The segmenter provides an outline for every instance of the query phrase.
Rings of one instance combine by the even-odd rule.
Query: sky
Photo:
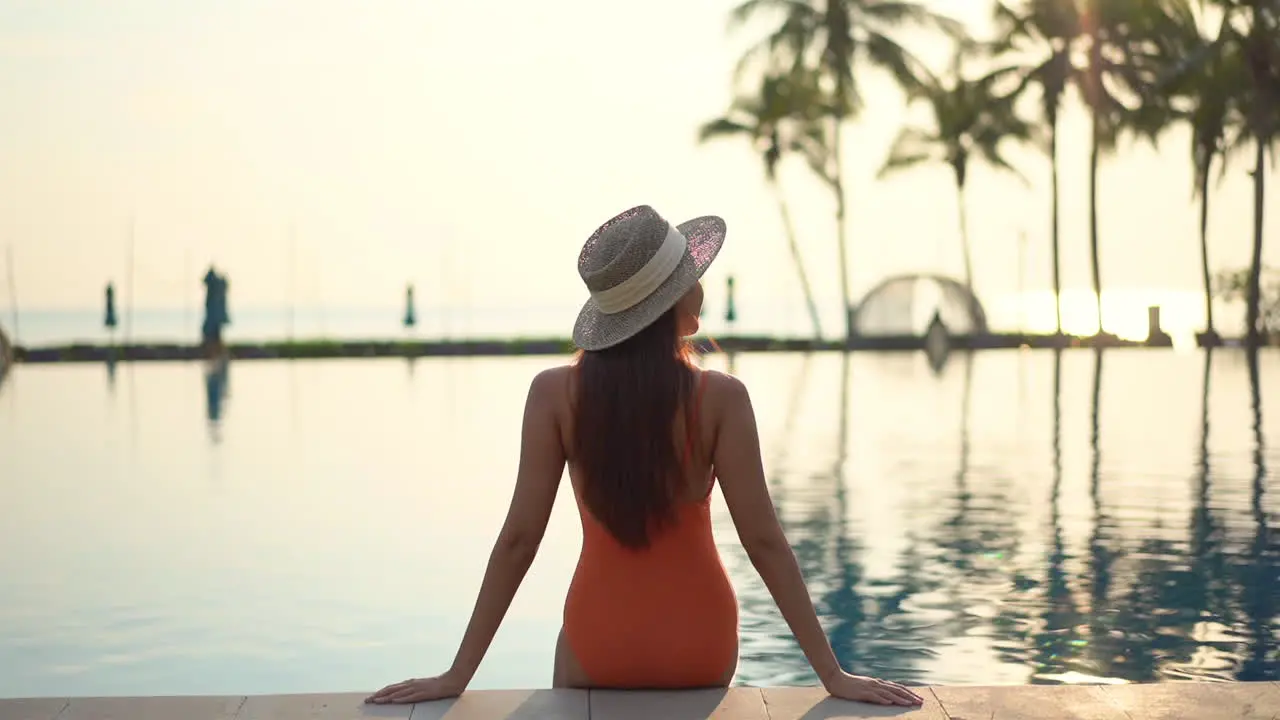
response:
[[[211,261],[228,274],[237,306],[305,304],[397,306],[407,283],[415,283],[419,302],[509,307],[578,305],[586,295],[574,265],[582,243],[599,224],[628,207],[648,203],[674,223],[706,213],[724,217],[730,230],[724,251],[705,279],[711,304],[732,272],[741,302],[799,298],[777,211],[756,152],[741,142],[696,143],[697,126],[724,111],[733,95],[731,68],[761,27],[728,31],[727,15],[735,0],[656,0],[631,4],[576,0],[493,3],[326,0],[98,0],[0,0],[0,247],[11,251],[13,286],[0,276],[0,307],[47,308],[97,308],[107,281],[128,282],[132,236],[134,301],[139,307],[177,307],[201,295],[200,276]],[[947,168],[923,168],[880,182],[875,175],[902,123],[919,118],[889,81],[870,70],[863,75],[866,109],[845,131],[851,274],[855,299],[888,274],[917,272],[961,273],[955,191]],[[1129,297],[1129,319],[1153,297],[1198,314],[1199,260],[1188,134],[1178,127],[1158,147],[1127,145],[1103,163],[1099,189],[1103,284],[1116,297]],[[979,167],[971,173],[969,204],[976,290],[990,305],[1021,289],[1041,295],[1050,288],[1048,161],[1037,150],[1012,148],[1008,155],[1031,184]],[[1084,291],[1089,285],[1087,217],[1088,127],[1074,100],[1066,114],[1060,146],[1064,286]],[[832,197],[797,163],[782,170],[818,301],[835,317],[839,296]],[[1212,195],[1210,230],[1214,268],[1244,267],[1252,238],[1251,156],[1241,155]],[[976,0],[934,0],[931,5],[986,33],[990,4]],[[1280,266],[1280,194],[1268,192],[1267,262]],[[902,40],[941,70],[950,52],[936,37],[914,32]]]

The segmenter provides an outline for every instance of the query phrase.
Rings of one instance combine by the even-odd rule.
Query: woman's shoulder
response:
[[[543,369],[534,376],[532,383],[532,388],[534,392],[551,393],[567,390],[573,377],[574,366],[566,364]]]
[[[533,378],[529,393],[530,399],[545,404],[556,407],[563,405],[570,397],[573,391],[572,385],[574,365],[561,365],[541,370]]]
[[[572,376],[575,366],[571,364],[562,364],[541,370],[535,377],[534,382],[553,382],[557,380],[563,382]]]
[[[745,385],[737,376],[711,369],[702,369],[701,374],[701,381],[704,385],[703,392],[705,397],[710,401],[722,406],[734,404],[747,396],[747,390]]]

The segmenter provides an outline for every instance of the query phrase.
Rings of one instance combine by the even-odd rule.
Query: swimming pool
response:
[[[17,367],[0,389],[0,696],[357,691],[445,668],[465,624],[513,481],[522,401],[530,379],[550,358],[233,362],[223,374],[198,363]],[[1211,678],[1280,679],[1280,482],[1280,401],[1254,410],[1245,356],[1218,350],[1206,375],[1204,354],[1112,349],[1106,352],[990,352],[953,356],[937,375],[918,354],[738,355],[731,364],[754,394],[772,492],[833,643],[847,668],[912,682],[997,684]],[[539,555],[476,679],[474,688],[548,686],[560,612],[581,539],[568,486],[564,486]],[[811,681],[807,666],[742,551],[717,492],[716,533],[742,605],[743,648],[737,683],[764,685]],[[1280,373],[1280,354],[1260,357],[1263,399]],[[713,355],[706,364],[723,370],[731,359]]]

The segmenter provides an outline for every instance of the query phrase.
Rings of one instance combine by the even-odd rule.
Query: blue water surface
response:
[[[514,479],[522,401],[533,374],[562,357],[418,360],[238,361],[224,369],[199,363],[17,366],[0,389],[0,696],[357,691],[447,668],[469,615]],[[707,366],[737,372],[752,390],[771,491],[831,640],[847,669],[919,683],[1041,683],[1280,678],[1280,394],[1280,354],[1263,352],[1253,367],[1242,352],[1080,351],[954,353],[938,371],[920,354],[765,354],[707,357]],[[549,687],[554,644],[581,537],[576,510],[564,486],[539,555],[472,686]],[[803,683],[814,679],[771,599],[742,551],[718,491],[713,504],[716,534],[743,607],[739,685]]]

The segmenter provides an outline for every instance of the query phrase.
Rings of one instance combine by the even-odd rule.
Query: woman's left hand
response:
[[[467,683],[451,673],[447,673],[433,678],[410,679],[387,686],[365,699],[365,703],[382,704],[404,704],[431,701],[459,696],[465,689]]]

